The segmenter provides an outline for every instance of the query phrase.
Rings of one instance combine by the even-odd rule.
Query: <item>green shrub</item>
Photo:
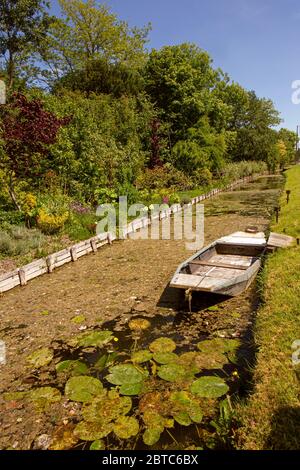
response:
[[[39,250],[45,241],[44,237],[38,229],[28,229],[24,226],[12,226],[5,231],[0,231],[0,253],[9,256],[13,256],[24,255],[28,253],[33,250]]]

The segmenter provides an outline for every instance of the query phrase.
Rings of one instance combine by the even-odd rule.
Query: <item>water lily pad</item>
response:
[[[216,352],[225,353],[236,350],[240,345],[240,341],[235,339],[215,338],[213,338],[213,339],[200,342],[197,346],[200,351],[208,353],[212,352]]]
[[[86,318],[84,315],[78,315],[74,316],[71,320],[71,322],[76,324],[80,324],[84,322],[85,322]]]
[[[157,339],[150,344],[149,348],[153,353],[162,352],[172,352],[176,349],[176,345],[174,341],[173,340],[169,338],[162,337]]]
[[[229,390],[228,386],[223,379],[218,377],[206,376],[207,377],[202,377],[194,382],[191,386],[191,392],[196,395],[201,397],[212,398],[217,398],[222,396],[226,394]]]
[[[221,369],[228,361],[224,354],[221,353],[217,351],[213,351],[215,352],[198,353],[196,357],[195,358],[195,362],[200,369]]]
[[[132,319],[129,323],[129,328],[134,331],[140,331],[148,329],[151,325],[151,324],[148,320],[140,318],[136,319]]]
[[[7,401],[16,401],[24,399],[28,394],[28,392],[24,392],[25,391],[21,392],[6,392],[2,395],[4,400]]]
[[[114,366],[109,369],[110,374],[106,378],[109,382],[115,385],[134,384],[142,382],[149,374],[148,372],[135,366],[131,364],[122,364],[120,365]]]
[[[157,373],[160,378],[169,382],[179,382],[183,380],[187,377],[187,375],[186,371],[183,366],[177,365],[179,364],[169,363],[171,364],[163,365],[158,369],[158,373]]]
[[[178,360],[178,356],[174,353],[170,352],[158,352],[153,354],[153,359],[160,364],[166,364],[170,363],[175,362]]]
[[[202,419],[203,419],[203,415],[202,411],[200,407],[197,403],[193,402],[192,402],[188,409],[188,413],[193,422],[197,423],[197,424],[201,423]]]
[[[113,430],[116,435],[121,439],[128,439],[132,437],[137,435],[139,431],[139,425],[138,420],[132,417],[122,416],[115,423],[113,427]]]
[[[113,333],[110,331],[104,330],[106,331],[100,331],[84,332],[69,340],[67,344],[72,347],[81,347],[85,348],[92,347],[101,347],[106,344],[110,342],[113,338]]]
[[[160,439],[162,431],[161,428],[150,428],[146,429],[143,435],[143,442],[148,446],[152,446],[156,444]]]
[[[177,422],[181,425],[186,426],[188,426],[192,424],[192,422],[189,415],[186,411],[179,411],[181,412],[174,413],[173,416],[176,422]]]
[[[142,363],[150,361],[152,358],[152,353],[148,350],[141,350],[132,354],[131,358],[134,363]]]
[[[83,375],[87,373],[89,369],[88,369],[87,365],[82,362],[78,360],[67,360],[61,362],[56,365],[56,369],[57,373],[66,372],[70,373],[75,376],[76,375]]]
[[[73,424],[69,424],[65,426],[61,426],[55,430],[54,434],[52,438],[52,442],[50,448],[50,450],[66,450],[70,449],[78,442],[78,438],[73,434],[74,426]]]
[[[62,397],[60,391],[55,388],[51,387],[42,387],[40,388],[34,389],[28,392],[27,397],[30,401],[34,402],[35,405],[38,411],[42,411],[46,408],[51,404],[60,401]]]
[[[53,353],[50,349],[46,348],[42,348],[38,350],[27,356],[26,360],[29,364],[35,368],[39,368],[49,364],[52,361],[53,357]]]
[[[191,373],[196,374],[200,372],[202,368],[197,362],[197,357],[199,353],[197,352],[189,352],[181,354],[178,358],[177,363],[177,364],[182,365],[185,369],[190,371]]]
[[[92,402],[84,406],[82,410],[82,415],[85,421],[90,422],[96,422],[103,425],[112,421],[118,418],[127,414],[130,410],[132,406],[132,402],[130,397],[125,396],[120,397],[119,393],[112,393],[112,391],[107,393],[104,389],[102,395],[95,397]]]
[[[104,425],[94,422],[94,423],[83,421],[76,425],[74,432],[74,436],[82,440],[89,441],[93,441],[104,438],[109,435],[113,431],[113,427],[112,423],[107,423]]]
[[[80,376],[76,377],[73,377],[68,380],[65,387],[65,393],[68,399],[70,400],[82,402],[88,402],[92,401],[94,397],[102,393],[103,387],[102,383],[97,379],[87,376]]]
[[[162,433],[164,429],[165,428],[172,428],[174,425],[174,420],[165,417],[160,415],[157,411],[149,408],[144,411],[143,416],[143,420],[146,426],[150,428],[156,428],[156,429],[160,428]]]
[[[95,440],[90,446],[90,450],[98,451],[99,450],[105,450],[105,445],[103,441],[101,440]]]
[[[140,383],[128,384],[123,384],[120,388],[120,393],[121,395],[132,396],[139,395],[143,387],[143,382],[138,382]]]

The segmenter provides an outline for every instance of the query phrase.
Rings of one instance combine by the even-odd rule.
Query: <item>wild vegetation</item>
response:
[[[273,128],[280,123],[279,114],[270,100],[259,97],[233,81],[221,69],[215,69],[208,53],[194,44],[168,46],[149,52],[146,46],[150,27],[132,28],[103,5],[94,0],[60,0],[61,17],[51,17],[46,1],[31,0],[24,2],[5,1],[0,4],[0,76],[7,84],[7,104],[0,107],[0,221],[2,229],[9,233],[11,225],[22,223],[40,230],[47,235],[66,233],[70,238],[80,239],[88,236],[95,221],[92,209],[102,202],[116,202],[119,195],[127,195],[130,202],[150,202],[165,199],[181,200],[179,192],[221,184],[226,179],[232,179],[267,168],[272,171],[293,161],[296,135],[285,129],[277,131]]]
[[[299,343],[299,314],[300,278],[299,269],[300,255],[299,246],[279,251],[269,257],[262,277],[264,298],[262,306],[257,315],[255,330],[255,339],[258,346],[257,362],[254,373],[254,392],[247,401],[239,406],[237,413],[239,424],[239,446],[244,449],[293,450],[299,449]],[[277,232],[299,237],[299,230],[300,166],[295,166],[286,173],[286,190],[292,193],[288,204],[285,190],[280,201],[281,209],[279,223],[273,222],[271,229]],[[291,360],[294,354],[294,362]]]

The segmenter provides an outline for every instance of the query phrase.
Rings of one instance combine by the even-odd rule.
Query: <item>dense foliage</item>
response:
[[[50,217],[59,218],[53,221],[53,227],[59,229],[71,218],[66,216],[72,201],[91,207],[99,202],[116,200],[119,194],[127,194],[131,202],[141,200],[151,201],[154,192],[168,190],[173,194],[179,191],[210,185],[232,173],[238,178],[244,171],[244,164],[233,166],[239,162],[264,162],[271,172],[294,161],[295,155],[296,134],[286,129],[274,130],[280,122],[279,114],[270,100],[261,98],[232,81],[219,69],[214,69],[210,55],[194,44],[167,46],[149,53],[145,47],[150,26],[141,29],[131,28],[103,5],[94,0],[60,0],[61,14],[59,18],[50,17],[45,0],[1,1],[0,38],[0,75],[7,83],[8,93],[7,104],[0,107],[0,203],[6,211],[15,207],[22,211],[28,224],[38,223],[45,228]]]

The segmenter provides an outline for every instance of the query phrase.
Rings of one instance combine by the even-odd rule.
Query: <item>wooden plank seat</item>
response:
[[[192,261],[188,264],[192,265],[205,266],[217,267],[229,269],[242,270],[246,270],[250,267],[248,266],[246,266],[231,264],[216,262],[202,261],[198,260],[200,261],[194,260],[196,261]]]

